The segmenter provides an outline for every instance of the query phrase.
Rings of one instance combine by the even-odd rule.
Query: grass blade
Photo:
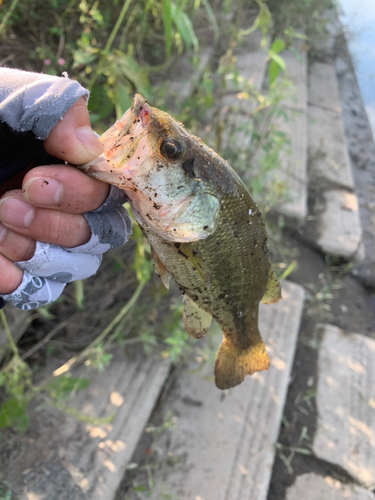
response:
[[[171,0],[162,0],[162,10],[164,29],[165,38],[166,58],[169,58],[171,54],[172,34],[172,7]]]

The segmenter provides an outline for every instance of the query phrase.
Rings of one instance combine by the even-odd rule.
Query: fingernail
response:
[[[7,229],[4,225],[0,223],[0,243],[4,240],[6,235]]]
[[[96,157],[103,153],[103,147],[96,135],[89,126],[85,126],[76,130],[76,136],[80,143],[84,146],[87,151]]]
[[[9,197],[4,199],[0,201],[0,218],[4,223],[21,228],[28,228],[30,225],[34,217],[34,209],[30,204],[23,200],[19,198],[13,197]]]
[[[24,195],[27,200],[36,205],[41,205],[46,206],[55,205],[59,203],[62,199],[63,195],[63,187],[61,183],[55,179],[51,178],[45,178],[37,177],[29,179],[24,185],[23,188]]]

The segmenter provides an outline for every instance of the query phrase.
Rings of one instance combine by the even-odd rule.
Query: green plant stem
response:
[[[108,55],[108,54],[126,13],[128,10],[130,5],[133,0],[125,0],[124,4],[121,11],[116,23],[112,30],[104,49],[102,52],[100,59],[98,63],[95,71],[89,83],[88,88],[91,91],[95,83],[101,72],[102,67],[104,61]]]
[[[18,349],[14,341],[13,337],[9,328],[7,320],[5,314],[3,310],[0,310],[0,315],[3,325],[6,334],[14,356],[19,357],[19,354]]]
[[[19,2],[19,0],[13,0],[11,5],[9,9],[5,15],[0,25],[0,35],[2,35],[8,22],[8,20],[17,6],[17,5]]]
[[[89,355],[92,350],[105,339],[105,338],[117,325],[122,319],[133,307],[137,301],[147,281],[140,281],[136,289],[131,298],[120,311],[117,315],[111,322],[95,340],[86,348],[79,354],[73,357],[67,362],[59,368],[53,372],[53,376],[57,376],[67,372],[77,362],[82,360]]]

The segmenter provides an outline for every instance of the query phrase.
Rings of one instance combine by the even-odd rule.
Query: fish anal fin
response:
[[[162,282],[167,289],[169,289],[170,284],[171,276],[168,272],[156,253],[151,246],[151,251],[153,259],[154,267],[156,272],[160,277]]]
[[[203,337],[207,332],[212,320],[212,316],[208,313],[204,311],[191,299],[186,295],[184,295],[183,300],[184,307],[183,314],[183,319],[186,331],[190,337],[196,338],[198,339]]]
[[[241,383],[246,375],[250,375],[257,371],[267,370],[269,366],[269,360],[264,343],[261,341],[245,350],[235,347],[231,341],[224,337],[219,349],[215,365],[215,383],[218,388],[222,390],[231,388]]]
[[[261,300],[261,302],[266,304],[278,302],[277,301],[282,298],[281,291],[281,286],[279,281],[270,263],[268,277],[264,294]]]

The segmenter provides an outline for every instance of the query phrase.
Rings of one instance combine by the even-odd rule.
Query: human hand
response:
[[[91,238],[91,230],[87,221],[81,214],[97,209],[108,198],[109,186],[87,176],[73,167],[62,164],[32,168],[24,177],[22,181],[22,189],[10,189],[0,199],[0,294],[9,294],[18,288],[23,278],[23,271],[13,262],[26,261],[33,257],[37,241],[45,242],[70,248],[84,245]],[[73,164],[81,164],[91,160],[101,154],[102,146],[91,129],[85,100],[81,97],[67,112],[50,133],[44,144],[45,150],[51,155]],[[10,187],[21,187],[20,185]]]

